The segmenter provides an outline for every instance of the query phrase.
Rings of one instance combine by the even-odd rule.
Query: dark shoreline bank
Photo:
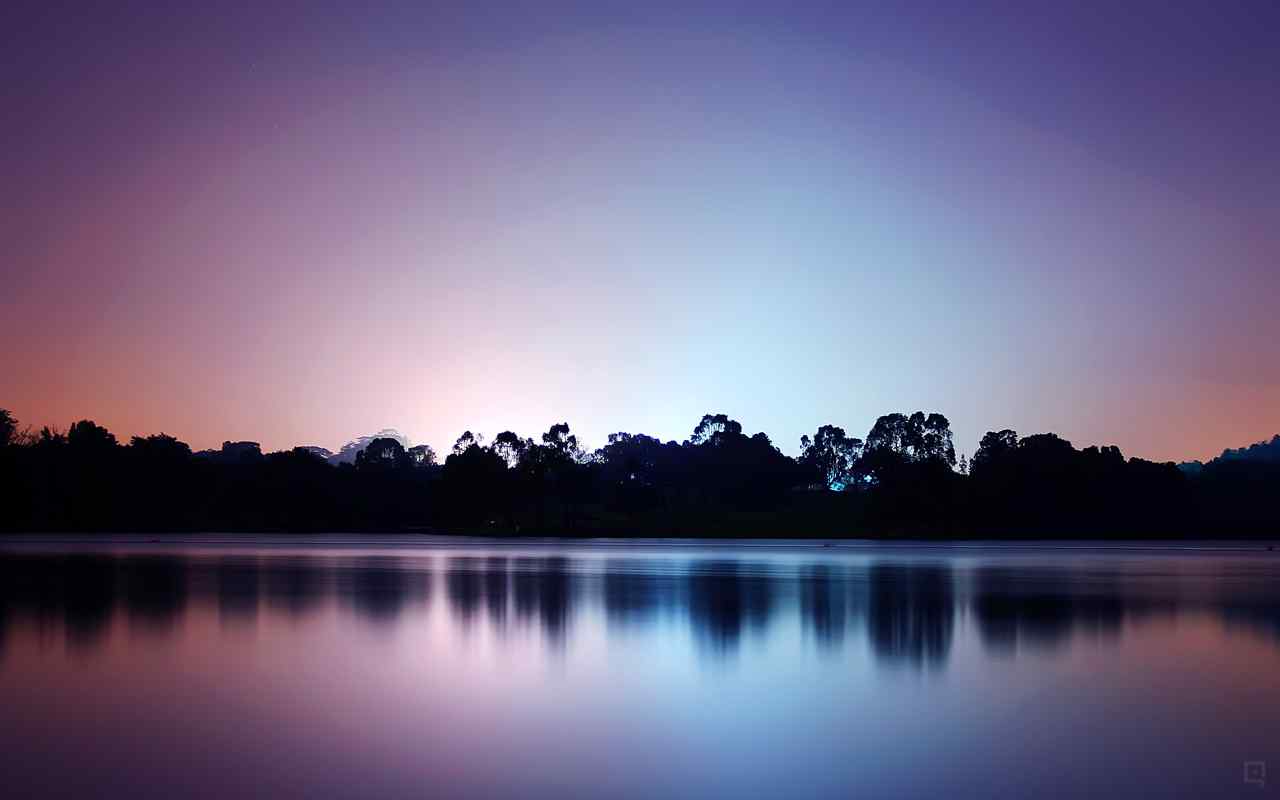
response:
[[[970,462],[957,458],[946,416],[918,413],[881,416],[863,442],[834,426],[821,427],[796,459],[783,454],[763,432],[749,436],[727,415],[706,415],[683,443],[617,432],[597,451],[584,451],[565,423],[554,425],[538,442],[505,431],[488,444],[467,431],[441,465],[425,446],[406,448],[394,438],[375,438],[356,453],[354,463],[334,463],[308,448],[264,454],[254,442],[225,442],[221,450],[197,453],[170,436],[136,437],[122,446],[109,431],[84,419],[65,432],[15,435],[11,417],[0,440],[0,531],[117,532],[232,531],[282,533],[342,530],[387,534],[482,535],[495,537],[768,539],[981,540],[1237,539],[1272,540],[1280,535],[1280,461],[1270,458],[1279,441],[1191,468],[1124,457],[1116,447],[1076,447],[1052,433],[1020,436],[1008,429],[986,434]]]
[[[1196,537],[1123,535],[1079,537],[997,537],[989,536],[951,537],[914,535],[827,537],[818,536],[740,535],[621,535],[605,533],[589,535],[565,535],[550,533],[503,534],[477,530],[459,531],[283,531],[277,530],[225,531],[169,531],[163,532],[107,531],[98,532],[66,531],[0,532],[0,546],[25,543],[90,544],[95,542],[160,543],[170,542],[231,543],[237,540],[296,542],[347,540],[357,543],[412,545],[423,543],[469,542],[499,545],[575,544],[626,547],[691,544],[757,544],[762,546],[826,548],[955,546],[965,548],[1138,549],[1175,547],[1181,549],[1280,552],[1280,532],[1266,536]]]

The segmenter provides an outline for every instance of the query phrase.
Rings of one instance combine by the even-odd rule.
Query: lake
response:
[[[636,543],[510,543],[415,536],[0,538],[0,785],[5,796],[585,798],[832,797],[1263,797],[1280,795],[1280,554],[1255,544],[974,545],[672,541]]]

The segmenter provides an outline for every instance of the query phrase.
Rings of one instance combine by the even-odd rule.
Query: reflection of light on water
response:
[[[948,558],[938,552],[902,560],[827,549],[773,552],[761,549],[647,552],[504,548],[442,551],[341,551],[320,555],[202,551],[103,556],[25,553],[5,557],[4,619],[10,625],[27,618],[61,622],[68,638],[90,647],[98,629],[117,613],[160,636],[175,625],[189,604],[215,603],[225,625],[249,624],[261,613],[303,617],[324,605],[336,602],[365,624],[390,625],[435,597],[448,611],[449,622],[464,633],[478,627],[499,641],[519,631],[536,631],[548,644],[561,644],[573,635],[573,620],[586,609],[599,609],[609,635],[641,635],[661,621],[679,617],[707,656],[723,656],[737,650],[744,637],[767,636],[780,617],[793,616],[824,650],[844,648],[849,630],[860,629],[878,658],[897,665],[945,666],[957,614],[965,614],[984,647],[995,655],[1059,647],[1083,633],[1101,642],[1121,636],[1125,626],[1193,611],[1212,614],[1223,627],[1280,638],[1280,594],[1271,581],[1271,561],[1184,558],[1171,564],[1165,556],[1156,569],[1142,559],[1095,557],[1055,561],[1053,556],[1003,558],[994,553]]]
[[[376,795],[430,783],[451,795],[500,796],[514,784],[536,797],[612,787],[629,796],[678,796],[781,790],[797,768],[825,783],[815,796],[900,788],[903,770],[913,775],[906,794],[997,793],[1014,758],[1036,762],[1018,773],[1019,789],[1050,794],[1053,776],[1083,764],[1122,787],[1121,757],[1138,744],[1173,754],[1159,764],[1195,788],[1209,758],[1238,765],[1237,740],[1280,730],[1280,562],[1246,556],[1160,556],[928,550],[690,546],[645,548],[463,547],[256,550],[239,548],[91,555],[31,552],[0,557],[0,702],[17,722],[0,728],[0,747],[18,730],[36,765],[69,747],[114,755],[85,767],[90,778],[126,788],[139,775],[177,794],[190,787],[181,754],[195,746],[216,769],[200,785],[221,794],[242,793],[272,776],[315,794],[356,781]],[[923,776],[906,768],[926,761],[937,768]]]

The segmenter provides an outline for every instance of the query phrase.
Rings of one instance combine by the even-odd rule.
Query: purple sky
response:
[[[443,449],[464,429],[535,434],[564,419],[593,446],[615,429],[684,439],[704,412],[725,411],[794,453],[800,436],[829,421],[862,435],[882,412],[939,409],[952,419],[959,449],[970,452],[985,429],[1054,430],[1080,444],[1117,443],[1129,454],[1162,459],[1202,457],[1280,432],[1280,8],[1269,2],[1077,4],[977,3],[680,3],[223,4],[7,8],[0,38],[5,74],[0,132],[0,404],[35,426],[91,417],[123,436],[165,430],[201,448],[229,439],[330,446],[389,425]]]

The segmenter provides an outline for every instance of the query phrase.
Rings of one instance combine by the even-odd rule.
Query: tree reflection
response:
[[[383,557],[372,557],[359,559],[341,568],[339,584],[348,592],[354,612],[373,622],[382,623],[393,621],[400,615],[408,603],[426,599],[429,587],[429,573],[400,563],[395,559]]]
[[[0,596],[6,611],[0,614],[0,618],[20,618],[33,622],[42,627],[52,623],[62,612],[62,558],[16,556],[0,560],[4,570],[0,574]]]
[[[975,571],[973,609],[982,643],[993,653],[1013,653],[1020,649],[1047,650],[1062,646],[1077,630],[1112,638],[1119,635],[1126,616],[1152,613],[1162,609],[1173,610],[1173,600],[1127,593],[1114,571],[1035,567],[1002,567],[980,567]]]
[[[63,604],[65,616],[65,629],[68,642],[78,647],[89,647],[97,643],[109,624],[116,602],[116,581],[113,561],[85,556],[71,556],[61,563],[66,572]]]
[[[261,586],[265,596],[267,607],[275,611],[282,611],[292,617],[299,618],[318,608],[323,602],[327,588],[325,578],[328,569],[321,560],[290,556],[273,556],[260,561],[257,566],[261,574]]]
[[[868,636],[874,652],[878,658],[888,663],[935,667],[945,664],[951,646],[955,613],[955,603],[951,568],[942,565],[876,564],[868,572]]]
[[[188,597],[188,564],[186,560],[178,557],[149,555],[122,559],[120,565],[124,596],[131,622],[138,623],[157,632],[168,632],[181,612],[185,609]]]
[[[493,556],[485,560],[484,585],[485,603],[490,622],[498,632],[504,631],[506,626],[510,583],[506,558]]]
[[[651,559],[616,558],[606,561],[602,582],[603,599],[607,621],[611,628],[637,627],[650,623],[662,608],[675,605],[679,597],[682,580],[677,577],[677,570],[668,562]]]
[[[67,643],[75,647],[89,647],[97,642],[109,623],[116,604],[116,577],[114,560],[87,556],[0,556],[0,648],[6,637],[8,626],[20,618],[34,621],[41,627],[51,626],[61,619]]]
[[[573,598],[571,576],[568,559],[561,557],[544,558],[542,569],[539,573],[541,589],[540,611],[539,615],[545,635],[551,642],[563,642],[569,626],[571,602]]]
[[[950,654],[958,606],[968,606],[978,640],[990,654],[1053,649],[1082,633],[1095,637],[1119,637],[1127,624],[1157,614],[1176,614],[1190,609],[1214,615],[1223,625],[1262,634],[1280,645],[1280,605],[1274,598],[1273,567],[1245,565],[1224,576],[1216,566],[1202,572],[1154,573],[1099,560],[1055,566],[1004,563],[980,566],[956,579],[945,564],[880,561],[863,572],[837,558],[813,560],[793,572],[766,558],[748,562],[730,557],[692,560],[616,557],[606,559],[596,581],[575,576],[600,562],[557,556],[512,556],[492,554],[449,557],[442,577],[451,621],[463,630],[483,618],[500,637],[513,625],[535,630],[550,646],[563,647],[571,634],[576,609],[600,607],[608,635],[669,635],[650,626],[662,614],[685,617],[700,653],[720,657],[736,653],[749,633],[767,631],[778,613],[797,614],[800,629],[827,654],[840,652],[864,613],[868,642],[877,661],[920,669],[944,665]],[[295,556],[268,552],[264,556],[228,556],[0,554],[0,649],[18,624],[63,631],[69,646],[96,647],[118,611],[143,628],[167,636],[188,608],[214,611],[223,622],[244,622],[266,612],[298,619],[336,597],[361,621],[381,625],[429,597],[432,558]]]
[[[219,616],[224,623],[235,623],[250,622],[257,618],[260,591],[260,575],[261,571],[256,563],[242,558],[225,558],[219,560],[216,568]]]
[[[536,621],[546,639],[553,644],[563,645],[570,623],[570,606],[574,596],[568,559],[560,556],[538,559],[526,557],[516,558],[513,565],[512,588],[516,619],[526,625]]]
[[[483,602],[482,561],[476,557],[464,556],[449,559],[447,563],[445,581],[449,605],[455,619],[465,628],[470,627]]]
[[[833,577],[833,570],[826,564],[814,564],[801,569],[799,578],[800,608],[802,623],[814,637],[820,647],[830,650],[839,648],[843,641],[846,628],[846,617],[849,582],[839,577]]]
[[[688,602],[691,625],[698,640],[709,647],[712,652],[722,655],[736,651],[744,630],[749,628],[762,629],[766,627],[773,607],[774,580],[762,566],[727,560],[711,560],[695,563],[690,567],[688,578]]]
[[[1265,597],[1246,597],[1236,599],[1224,605],[1221,612],[1224,623],[1229,628],[1243,628],[1267,636],[1280,645],[1280,601]]]

